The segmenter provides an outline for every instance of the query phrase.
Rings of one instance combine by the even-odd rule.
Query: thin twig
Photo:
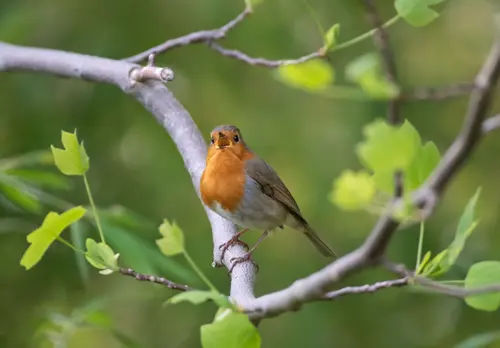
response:
[[[179,284],[171,281],[165,278],[152,275],[142,274],[135,271],[129,268],[119,268],[119,272],[123,275],[129,276],[134,278],[140,281],[146,281],[154,283],[163,285],[171,289],[182,291],[189,291],[193,289],[187,285]]]
[[[372,284],[368,284],[360,286],[354,286],[344,287],[344,288],[326,293],[322,298],[324,300],[334,300],[339,297],[352,294],[373,293],[379,290],[394,287],[402,287],[408,285],[408,277],[404,277],[399,279],[382,281]]]
[[[381,55],[387,80],[396,86],[398,86],[396,65],[394,55],[387,32],[384,28],[383,23],[378,13],[377,9],[372,0],[363,0],[367,12],[368,18],[373,27],[376,29],[374,37],[374,41]],[[390,123],[395,124],[400,123],[399,108],[399,95],[390,100],[388,110],[388,119]]]
[[[226,34],[243,21],[246,17],[252,13],[252,9],[248,7],[235,18],[223,26],[219,28],[211,30],[204,30],[195,32],[176,38],[168,40],[165,42],[149,49],[136,55],[123,59],[128,62],[137,63],[147,59],[151,53],[158,55],[176,47],[185,46],[190,44],[211,42],[225,38]]]
[[[438,100],[442,100],[455,97],[462,97],[470,94],[474,88],[474,84],[469,82],[466,82],[448,86],[430,87],[421,87],[412,89],[401,94],[400,99],[406,101]]]
[[[290,64],[297,64],[305,62],[314,59],[322,57],[322,54],[318,51],[301,57],[296,59],[270,60],[263,58],[257,58],[251,57],[241,51],[228,49],[225,48],[216,43],[211,42],[208,46],[225,56],[239,60],[251,65],[268,67],[269,68],[276,68],[283,65]]]
[[[482,125],[482,133],[485,134],[500,128],[500,115],[496,115],[485,120]]]

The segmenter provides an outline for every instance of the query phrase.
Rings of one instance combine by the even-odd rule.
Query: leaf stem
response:
[[[68,241],[62,237],[58,236],[57,239],[57,240],[70,248],[74,251],[81,254],[85,255],[85,251],[82,250],[77,248],[72,244]]]
[[[205,284],[213,291],[219,293],[219,292],[212,282],[205,276],[201,270],[190,256],[187,251],[184,250],[183,254],[187,261],[193,269],[198,275]]]
[[[323,38],[325,36],[325,32],[322,26],[318,16],[315,10],[314,9],[307,0],[303,0],[304,3],[307,9],[310,13],[310,14],[318,29]]]
[[[96,205],[95,204],[93,198],[88,180],[86,175],[84,174],[83,173],[84,182],[85,186],[89,199],[93,212],[93,213],[97,226],[100,235],[101,241],[105,244],[106,244],[102,228],[99,217],[97,213]]]
[[[418,270],[420,266],[422,253],[423,246],[424,232],[425,228],[423,220],[420,224],[419,242],[418,244],[417,257],[415,270]]]
[[[373,29],[369,31],[350,40],[340,44],[334,47],[329,51],[331,52],[338,51],[354,45],[355,44],[373,36],[377,29]],[[400,17],[401,16],[397,15],[390,19],[382,25],[383,28],[387,28],[397,22],[400,18]]]

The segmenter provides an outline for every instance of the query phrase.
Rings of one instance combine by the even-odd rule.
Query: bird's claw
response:
[[[250,253],[248,253],[241,257],[234,257],[230,259],[230,263],[232,264],[228,272],[228,275],[232,273],[232,271],[237,264],[248,261],[252,262],[252,263],[256,268],[258,273],[259,269],[259,267],[257,263],[251,258],[252,254]]]
[[[219,250],[222,250],[221,259],[222,260],[224,259],[225,253],[231,245],[238,244],[249,250],[249,248],[248,244],[240,240],[239,239],[239,235],[236,235],[230,239],[226,242],[222,244],[219,246]]]

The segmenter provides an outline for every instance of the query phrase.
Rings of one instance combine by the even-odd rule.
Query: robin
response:
[[[229,246],[236,243],[245,246],[248,252],[245,256],[231,259],[232,265],[230,273],[237,263],[252,260],[251,256],[257,246],[263,241],[270,231],[285,225],[301,232],[307,237],[321,254],[335,257],[335,253],[324,243],[304,218],[295,200],[276,172],[261,158],[251,151],[244,141],[241,132],[237,127],[230,125],[223,125],[215,128],[211,133],[211,140],[206,159],[206,165],[200,181],[200,191],[203,202],[212,210],[218,214],[243,228],[228,241],[220,246],[223,251],[223,256]],[[258,230],[263,232],[258,240],[252,248],[248,250],[248,245],[238,239],[249,230]]]

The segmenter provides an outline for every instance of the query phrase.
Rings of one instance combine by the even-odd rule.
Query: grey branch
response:
[[[182,291],[189,291],[193,289],[187,285],[185,285],[173,282],[165,278],[152,275],[142,274],[128,268],[119,268],[119,272],[123,275],[129,276],[134,278],[137,280],[150,282],[163,285],[171,289]]]
[[[383,26],[383,23],[379,15],[376,7],[372,0],[363,0],[369,20],[372,25],[376,30],[374,36],[375,43],[381,55],[386,74],[387,79],[395,85],[398,86],[396,65],[394,55],[387,32]],[[396,124],[400,122],[399,111],[399,107],[400,101],[398,95],[390,101],[388,111],[388,118],[389,122]]]
[[[157,81],[150,81],[131,83],[129,75],[131,70],[139,66],[123,61],[119,61],[54,50],[24,47],[0,43],[0,71],[31,71],[112,84],[134,97],[151,113],[170,135],[183,159],[197,193],[199,194],[199,181],[205,164],[206,144],[190,115],[163,84]],[[400,223],[392,218],[390,212],[402,202],[400,197],[390,204],[387,214],[381,217],[363,244],[358,248],[309,276],[296,281],[287,288],[255,298],[253,292],[255,277],[255,269],[250,262],[237,264],[232,273],[230,297],[256,321],[263,318],[272,317],[285,312],[299,309],[304,303],[322,300],[335,284],[360,269],[377,265],[380,261],[392,237]],[[484,121],[490,107],[491,95],[498,79],[500,68],[500,41],[496,41],[486,62],[477,77],[462,130],[457,139],[446,152],[441,162],[425,184],[418,190],[413,198],[413,203],[417,206],[424,206],[428,211],[427,218],[432,212],[435,204],[449,182],[475,147],[484,133],[497,127],[499,121],[494,118]],[[214,259],[217,264],[221,256],[218,246],[228,240],[236,232],[235,225],[204,207],[212,226],[214,250]],[[224,265],[229,268],[231,258],[245,256],[245,248],[235,244],[225,254]]]
[[[157,81],[148,81],[143,83],[130,81],[129,72],[140,66],[126,62],[55,50],[18,46],[0,42],[0,71],[30,71],[111,84],[116,86],[126,93],[136,98],[155,118],[166,130],[176,145],[196,191],[199,195],[199,182],[205,163],[205,158],[207,149],[206,144],[196,125],[189,114],[162,83]],[[254,299],[253,290],[255,275],[255,270],[251,263],[240,263],[233,269],[230,295],[239,303],[246,303]],[[236,231],[235,226],[212,211],[204,207],[212,227],[214,250],[214,262],[220,265],[220,252],[218,246],[230,239]],[[246,250],[238,244],[230,247],[226,253],[223,261],[226,267],[231,265],[229,260],[234,257],[241,257],[246,254]]]
[[[224,56],[236,59],[244,62],[250,65],[258,66],[262,66],[270,68],[276,68],[288,64],[299,64],[314,59],[324,57],[324,54],[319,51],[308,54],[299,58],[293,59],[274,60],[270,60],[265,58],[257,58],[251,57],[244,53],[240,51],[236,50],[227,49],[216,43],[211,43],[209,46],[220,53]]]
[[[207,43],[219,40],[225,38],[228,32],[231,30],[244,20],[252,12],[251,8],[247,8],[235,18],[223,26],[219,28],[211,30],[206,30],[194,32],[181,37],[168,40],[165,42],[138,54],[124,59],[125,61],[133,63],[138,63],[147,59],[150,54],[160,54],[177,47],[198,43]]]
[[[342,288],[338,290],[332,291],[325,294],[322,297],[323,300],[334,300],[342,296],[353,294],[357,294],[372,293],[376,292],[382,289],[386,289],[394,287],[402,287],[408,285],[410,277],[406,277],[398,279],[382,281],[372,284],[368,284],[360,286],[350,286]]]

